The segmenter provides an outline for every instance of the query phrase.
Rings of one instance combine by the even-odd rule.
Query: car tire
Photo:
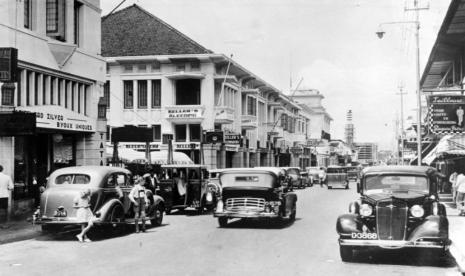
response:
[[[51,233],[56,233],[61,232],[59,231],[63,228],[59,225],[42,225],[41,228],[42,232]]]
[[[220,228],[224,228],[227,227],[228,223],[228,218],[226,217],[219,217],[218,220],[219,226]]]
[[[294,222],[296,218],[296,208],[294,208],[294,209],[291,214],[290,213],[289,220],[292,222]]]
[[[350,246],[340,246],[340,256],[342,261],[347,262],[351,262],[353,259],[353,248]]]
[[[168,207],[166,208],[165,209],[165,213],[166,215],[170,215],[172,211],[172,209]]]
[[[332,186],[327,186],[328,189],[332,189]]]
[[[155,217],[154,218],[150,220],[152,227],[156,226],[160,226],[162,224],[163,218],[163,208],[164,210],[163,206],[159,204],[160,205],[157,205],[154,211],[155,215],[154,213]]]

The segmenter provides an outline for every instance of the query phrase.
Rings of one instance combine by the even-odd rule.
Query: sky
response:
[[[386,33],[382,40],[375,35],[381,23],[415,20],[415,13],[404,9],[413,7],[413,0],[126,0],[119,9],[136,3],[205,47],[217,53],[231,55],[236,62],[286,94],[295,89],[310,88],[319,90],[324,96],[323,105],[333,119],[330,132],[333,139],[344,139],[344,128],[347,110],[352,110],[355,130],[355,142],[374,142],[379,144],[380,149],[394,149],[395,142],[396,121],[400,120],[401,99],[399,93],[401,86],[404,93],[404,123],[407,128],[411,121],[409,117],[416,119],[416,69],[414,24],[405,23],[383,24],[382,28]],[[420,72],[422,73],[451,0],[419,0],[419,7],[430,7],[420,11]],[[102,15],[106,15],[123,0],[101,0]]]

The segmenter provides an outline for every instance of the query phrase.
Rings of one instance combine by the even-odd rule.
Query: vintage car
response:
[[[326,172],[324,167],[306,167],[306,171],[308,172],[309,178],[312,185],[315,184],[321,184],[325,182],[326,180]]]
[[[312,187],[313,185],[313,183],[312,183],[308,173],[309,172],[303,171],[299,174],[301,174],[301,178],[304,186],[308,187]]]
[[[347,166],[347,172],[349,180],[356,181],[358,180],[360,171],[358,168],[358,167],[353,166],[349,166],[348,168]]]
[[[219,226],[223,227],[227,226],[229,219],[236,218],[280,219],[287,218],[292,221],[295,220],[297,196],[295,193],[288,191],[286,181],[285,171],[279,168],[237,168],[233,169],[226,169],[220,175],[220,182],[222,186],[222,192],[213,215],[218,218]]]
[[[349,180],[347,171],[347,167],[339,166],[328,166],[326,173],[326,181],[327,187],[328,189],[337,188],[335,187],[340,188],[349,189]]]
[[[74,208],[74,200],[80,195],[83,190],[90,189],[91,193],[91,209],[97,218],[94,223],[96,225],[110,225],[115,227],[121,224],[134,223],[134,215],[128,195],[133,186],[133,180],[130,171],[122,168],[105,166],[77,166],[59,169],[53,172],[49,177],[45,190],[41,196],[41,203],[40,208],[35,215],[35,223],[41,224],[44,231],[57,231],[65,226],[76,225],[80,225],[86,223],[85,221],[77,221],[76,214],[77,209]],[[163,219],[164,201],[162,198],[147,191],[147,195],[150,201],[146,210],[147,218],[153,226],[161,225]],[[120,187],[122,193],[118,192],[116,184]]]
[[[217,198],[221,188],[217,183],[208,181],[208,174],[206,165],[188,164],[172,164],[170,165],[161,165],[163,175],[159,182],[159,188],[157,192],[165,201],[165,211],[167,215],[174,209],[181,210],[188,208],[195,208],[200,214],[205,209],[212,210],[216,204]]]
[[[285,170],[286,170],[290,183],[288,184],[291,186],[289,187],[302,189],[306,187],[303,180],[301,176],[301,169],[298,167],[280,167]]]
[[[438,249],[443,252],[447,249],[450,244],[448,233],[448,223],[445,206],[439,202],[437,192],[438,178],[442,176],[434,168],[423,166],[381,166],[368,168],[363,170],[360,181],[357,185],[357,189],[361,196],[359,200],[349,204],[349,213],[338,217],[336,227],[339,237],[340,253],[342,261],[351,261],[353,257],[353,250],[368,247],[391,249],[406,248]]]

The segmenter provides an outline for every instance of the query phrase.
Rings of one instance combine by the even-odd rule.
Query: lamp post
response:
[[[410,10],[414,10],[416,14],[415,17],[415,21],[401,21],[387,22],[379,24],[379,27],[376,33],[379,38],[383,38],[385,32],[382,28],[383,25],[394,24],[414,24],[415,26],[416,55],[416,82],[417,104],[417,161],[417,165],[421,167],[421,102],[420,79],[420,65],[419,42],[419,31],[420,27],[419,16],[419,10],[429,9],[427,8],[418,8],[418,0],[414,0],[414,8],[410,9],[405,9],[406,11]]]

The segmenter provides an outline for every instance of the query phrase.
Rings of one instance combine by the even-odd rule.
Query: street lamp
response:
[[[414,10],[416,13],[416,21],[401,21],[387,22],[379,24],[378,30],[376,32],[378,38],[382,39],[385,33],[384,28],[383,30],[383,25],[396,24],[415,24],[416,53],[416,75],[417,109],[417,165],[421,167],[421,101],[420,80],[420,76],[419,43],[419,31],[420,27],[419,16],[419,10],[428,8],[418,8],[418,0],[414,0],[414,9],[405,9],[408,10]]]

